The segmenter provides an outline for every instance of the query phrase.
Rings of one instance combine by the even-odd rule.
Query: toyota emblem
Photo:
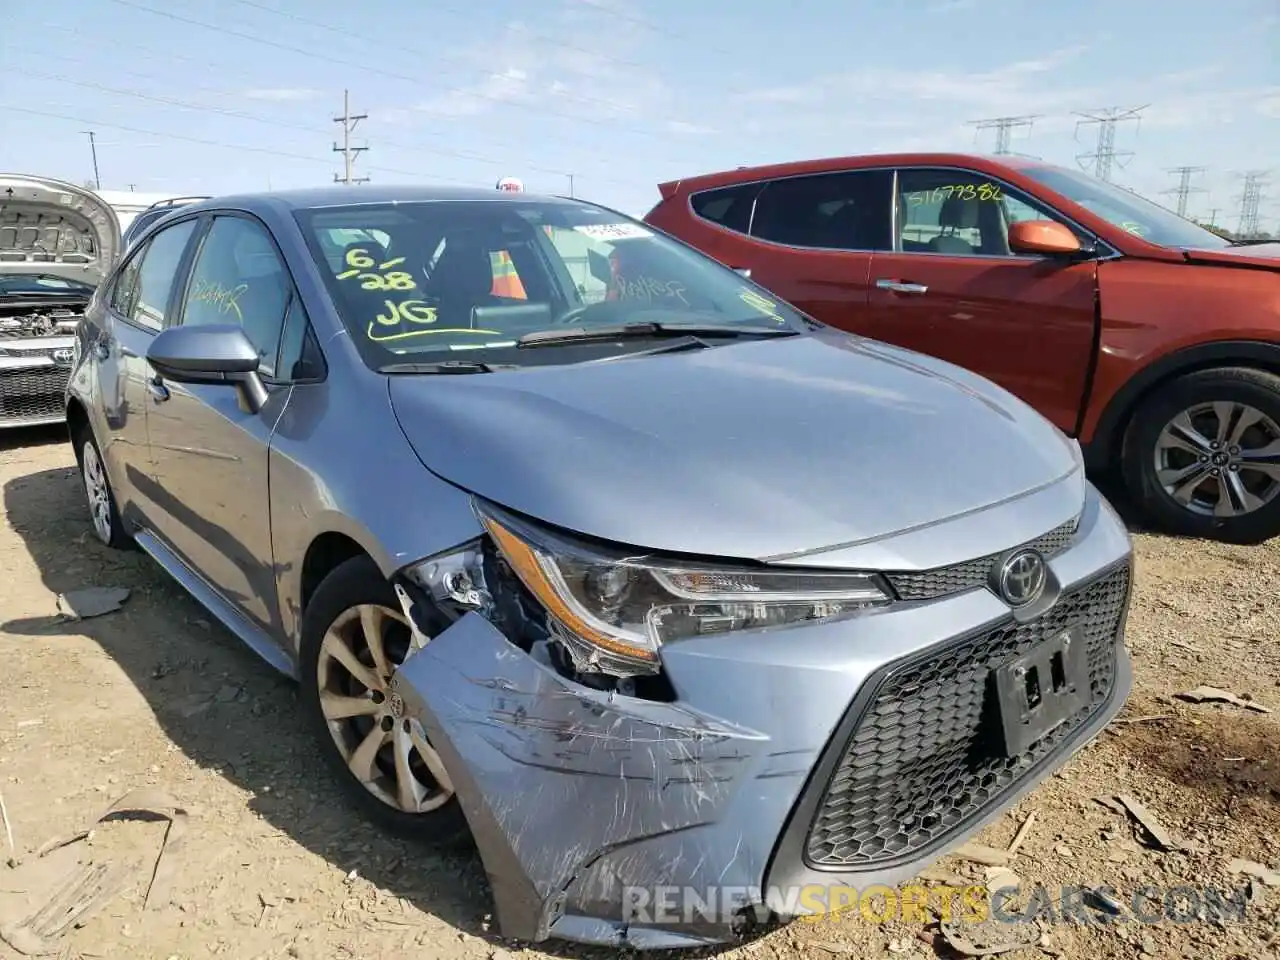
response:
[[[1012,607],[1023,607],[1035,601],[1043,592],[1047,582],[1048,575],[1045,561],[1037,551],[1025,549],[1014,553],[1007,558],[1000,567],[996,578],[998,591],[1003,600]]]
[[[58,349],[51,352],[51,357],[56,364],[68,365],[72,363],[74,359],[74,353],[72,349]]]

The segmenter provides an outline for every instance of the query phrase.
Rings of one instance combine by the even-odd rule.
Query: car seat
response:
[[[943,232],[929,241],[928,247],[931,252],[954,254],[973,254],[977,251],[973,245],[956,234],[957,230],[978,228],[980,213],[979,207],[980,201],[976,199],[964,199],[953,195],[944,200],[939,211],[939,225]]]

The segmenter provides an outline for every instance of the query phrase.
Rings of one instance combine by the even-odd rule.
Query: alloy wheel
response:
[[[104,467],[95,445],[91,440],[85,440],[82,449],[82,471],[84,484],[96,537],[105,544],[110,544],[112,537],[112,525],[110,492]]]
[[[1206,517],[1231,518],[1251,513],[1270,503],[1280,492],[1280,424],[1249,404],[1230,401],[1216,401],[1193,405],[1170,420],[1160,432],[1154,452],[1156,479],[1168,495],[1187,510]]]
[[[391,689],[391,678],[415,645],[412,632],[402,612],[377,604],[362,604],[348,608],[333,621],[323,639],[316,667],[320,706],[332,738],[351,774],[375,797],[400,812],[425,815],[445,805],[454,795],[453,785],[437,752],[428,740],[420,722],[406,715],[403,699]]]

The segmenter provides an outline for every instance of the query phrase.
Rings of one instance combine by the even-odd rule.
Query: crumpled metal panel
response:
[[[561,912],[569,885],[596,860],[618,846],[715,822],[724,816],[738,786],[745,781],[767,740],[758,733],[701,716],[681,706],[614,696],[577,687],[513,646],[483,617],[470,613],[410,658],[397,673],[394,686],[420,721],[448,766],[491,882],[498,922],[503,936],[529,940],[545,939]],[[649,873],[636,879],[650,885],[655,878]]]

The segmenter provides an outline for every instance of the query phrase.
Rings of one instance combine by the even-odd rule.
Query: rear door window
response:
[[[760,239],[796,247],[859,251],[887,250],[892,248],[891,225],[892,171],[871,170],[843,172],[784,178],[767,183],[756,201],[751,235]]]
[[[699,217],[730,230],[744,234],[748,233],[754,203],[764,184],[752,183],[699,192],[692,195],[690,200],[693,211]]]

